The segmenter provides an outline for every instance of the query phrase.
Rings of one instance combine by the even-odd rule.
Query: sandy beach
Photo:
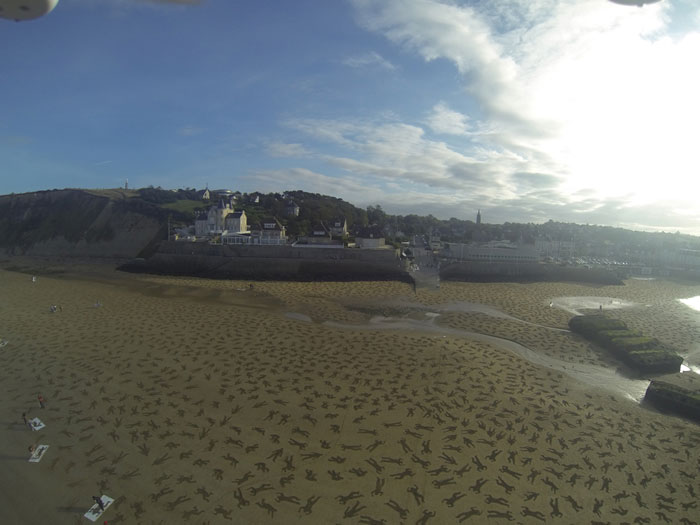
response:
[[[1,462],[0,521],[7,524],[83,524],[94,495],[106,494],[116,500],[97,521],[111,524],[328,523],[368,524],[519,523],[700,523],[700,426],[639,405],[645,382],[618,375],[619,363],[566,330],[574,298],[596,297],[606,312],[680,350],[691,366],[700,367],[700,314],[677,300],[700,295],[700,286],[661,281],[629,280],[625,286],[588,286],[564,283],[508,284],[442,283],[440,289],[414,291],[408,284],[387,282],[321,283],[215,281],[118,273],[106,267],[48,267],[0,272],[0,360]],[[29,445],[50,445],[39,463],[29,463]],[[23,423],[22,414],[40,418],[46,427],[34,432]]]

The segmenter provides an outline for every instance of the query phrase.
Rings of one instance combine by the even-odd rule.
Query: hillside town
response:
[[[380,228],[369,226],[356,228],[350,231],[346,217],[338,216],[326,221],[320,220],[312,225],[307,233],[292,238],[288,236],[286,227],[280,218],[273,216],[264,216],[258,221],[250,222],[245,210],[237,206],[241,195],[222,189],[214,195],[207,189],[201,194],[204,201],[216,201],[207,210],[196,212],[194,224],[184,228],[176,229],[175,240],[195,242],[206,242],[227,245],[251,245],[274,246],[289,244],[299,247],[305,246],[323,248],[355,247],[369,249],[390,249]],[[301,209],[293,200],[286,200],[284,211],[285,217],[298,217]],[[259,195],[252,198],[254,204],[259,203]]]
[[[395,250],[403,258],[413,262],[417,258],[427,264],[458,262],[487,263],[544,263],[585,268],[605,268],[641,275],[667,275],[680,271],[700,272],[700,248],[681,243],[669,249],[662,245],[655,246],[647,237],[643,243],[598,241],[586,230],[550,231],[559,225],[544,225],[533,232],[530,225],[504,225],[494,232],[494,225],[483,224],[481,210],[477,210],[470,234],[471,239],[464,239],[466,232],[455,225],[436,225],[425,233],[403,232],[388,220],[366,225],[352,224],[342,214],[326,220],[317,220],[305,231],[290,236],[286,223],[299,217],[303,207],[288,193],[280,195],[283,205],[278,207],[280,216],[267,215],[252,221],[244,208],[259,205],[262,194],[243,194],[229,190],[211,190],[207,188],[198,194],[206,209],[194,212],[194,223],[174,230],[171,239],[183,242],[203,242],[222,245],[292,246],[302,248],[353,248]]]

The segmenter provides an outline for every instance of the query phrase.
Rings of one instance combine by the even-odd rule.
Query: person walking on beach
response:
[[[45,408],[45,400],[41,394],[38,395],[38,399],[40,406],[41,409]]]
[[[97,496],[93,496],[92,499],[96,502],[102,512],[103,510],[104,512],[105,508],[103,501],[102,503],[101,497]]]
[[[28,420],[26,416],[26,413],[23,413],[22,416],[24,422],[27,427],[31,430],[32,430],[32,428],[31,424]]]

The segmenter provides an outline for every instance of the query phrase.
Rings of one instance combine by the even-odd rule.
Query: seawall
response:
[[[303,281],[326,280],[338,281],[369,280],[396,280],[408,282],[412,280],[395,250],[370,250],[360,249],[297,247],[289,245],[271,246],[249,245],[214,245],[206,243],[163,241],[158,246],[154,254],[146,260],[135,260],[124,264],[118,268],[124,271],[173,275],[185,275],[211,278],[257,280],[299,280]]]
[[[539,263],[519,263],[468,261],[443,263],[440,269],[440,279],[445,280],[480,282],[538,282],[542,281],[559,282],[577,282],[610,285],[620,285],[624,284],[620,276],[613,272],[606,269],[573,267]]]

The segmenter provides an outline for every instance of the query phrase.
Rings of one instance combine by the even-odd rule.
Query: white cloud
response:
[[[392,144],[392,166],[424,165],[432,168],[436,184],[446,187],[455,180],[476,182],[490,175],[498,188],[501,202],[512,202],[518,186],[509,177],[518,172],[548,175],[562,202],[575,203],[573,195],[580,190],[591,189],[596,200],[586,209],[605,208],[605,203],[622,196],[638,206],[663,200],[685,210],[700,191],[700,160],[695,153],[694,139],[700,134],[700,70],[696,66],[700,50],[699,30],[672,38],[663,36],[669,20],[669,1],[634,9],[599,0],[509,0],[505,3],[480,0],[466,4],[433,0],[353,0],[362,26],[428,61],[443,59],[453,63],[461,77],[468,96],[483,110],[478,122],[480,133],[470,137],[458,150],[450,150],[443,144],[421,139],[412,143],[411,151],[432,157],[425,161]],[[432,131],[467,136],[462,122],[440,101],[426,122]],[[455,160],[461,156],[469,160],[463,164]]]
[[[302,144],[296,143],[286,143],[274,142],[267,145],[266,150],[267,154],[273,157],[305,157],[310,155],[310,153]]]
[[[500,151],[484,148],[475,148],[470,156],[454,149],[444,142],[427,138],[424,129],[418,126],[397,122],[371,121],[367,120],[347,121],[313,119],[287,120],[286,125],[303,133],[312,139],[343,148],[348,153],[344,155],[325,153],[317,156],[332,166],[341,169],[347,174],[372,177],[381,184],[399,182],[405,185],[418,185],[425,191],[436,192],[456,192],[498,196],[508,198],[514,195],[517,188],[509,182],[510,173],[531,173],[533,169],[528,160],[509,151]]]
[[[374,51],[371,51],[366,53],[349,57],[343,60],[344,65],[355,68],[376,67],[393,71],[393,70],[397,69],[395,65],[383,57],[378,53]]]
[[[492,37],[490,28],[473,8],[426,0],[416,0],[412,2],[404,2],[393,0],[354,0],[354,4],[359,10],[360,23],[369,30],[384,34],[391,41],[417,53],[426,60],[447,59],[454,63],[461,75],[472,75],[468,88],[494,111],[500,112],[507,108],[512,114],[517,114],[517,103],[505,96],[505,87],[515,85],[516,65],[509,56],[503,54],[499,43]]]
[[[194,136],[202,134],[206,129],[199,127],[190,125],[186,125],[178,128],[178,133],[183,136]]]
[[[432,111],[426,120],[426,124],[430,127],[433,132],[440,134],[463,135],[467,135],[469,131],[468,116],[450,109],[446,103],[440,102],[434,106]]]

